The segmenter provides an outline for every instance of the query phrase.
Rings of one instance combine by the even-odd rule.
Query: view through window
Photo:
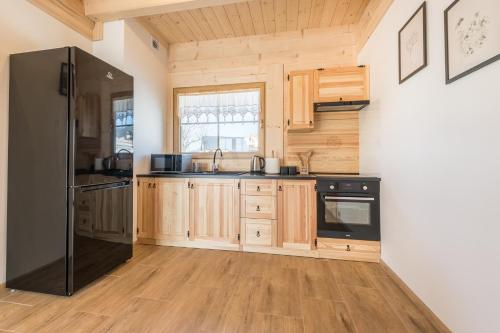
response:
[[[259,142],[261,107],[261,88],[252,88],[254,89],[196,93],[178,93],[179,134],[179,147],[181,152],[194,153],[211,152],[218,148],[226,152],[244,153],[259,152]]]
[[[115,154],[122,150],[126,150],[133,154],[133,119],[134,115],[133,110],[133,99],[129,97],[123,98],[116,98],[112,100],[113,111],[115,115]]]

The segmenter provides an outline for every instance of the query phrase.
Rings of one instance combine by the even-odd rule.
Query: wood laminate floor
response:
[[[134,258],[108,275],[69,298],[0,289],[0,332],[135,332],[274,332],[398,332],[443,332],[442,328],[412,302],[378,264],[223,251],[139,245],[135,247]]]

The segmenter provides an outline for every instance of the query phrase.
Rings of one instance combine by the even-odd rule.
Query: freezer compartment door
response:
[[[72,274],[72,284],[71,293],[83,287],[132,257],[133,227],[132,207],[133,203],[132,185],[129,181],[120,183],[83,187],[74,190],[74,204],[72,229],[73,243],[72,266],[70,270]]]

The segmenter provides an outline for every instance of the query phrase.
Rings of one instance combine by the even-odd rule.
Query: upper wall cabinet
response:
[[[350,67],[343,67],[328,69],[319,69],[314,72],[314,103],[346,101],[352,101],[369,100],[369,69],[365,66],[354,66]]]
[[[288,117],[286,121],[288,130],[311,130],[314,126],[313,100],[314,74],[314,70],[307,70],[305,71],[295,71],[289,73],[289,101],[287,117]]]

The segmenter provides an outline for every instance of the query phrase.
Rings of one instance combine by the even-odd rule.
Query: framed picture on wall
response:
[[[448,84],[473,72],[495,61],[500,59],[500,0],[456,0],[444,11],[445,37],[445,53],[446,75],[446,83]]]
[[[424,1],[420,7],[416,11],[399,31],[398,41],[399,59],[399,83],[402,83],[414,75],[422,69],[427,66],[427,33],[426,2]]]

